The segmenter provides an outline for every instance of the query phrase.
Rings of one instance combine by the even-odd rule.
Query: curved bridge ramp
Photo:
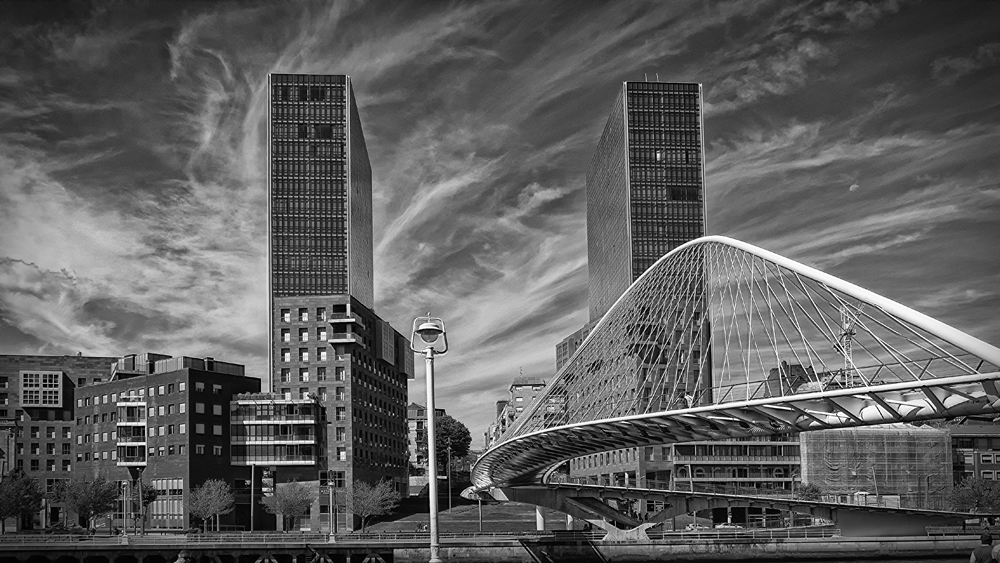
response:
[[[749,244],[725,237],[711,236],[692,241],[667,254],[640,276],[608,311],[545,391],[473,466],[468,497],[489,489],[543,485],[557,466],[574,458],[617,449],[702,440],[717,440],[904,422],[913,422],[1000,413],[1000,349],[905,306],[833,276]]]

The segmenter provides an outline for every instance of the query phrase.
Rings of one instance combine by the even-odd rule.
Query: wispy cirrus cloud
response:
[[[481,436],[493,405],[516,374],[552,376],[555,344],[587,321],[586,203],[584,175],[622,80],[654,79],[702,82],[707,101],[709,231],[739,236],[899,299],[925,305],[960,327],[1000,337],[1000,328],[980,311],[995,298],[996,262],[988,259],[997,222],[994,104],[989,83],[995,66],[988,12],[970,20],[959,3],[857,2],[642,2],[596,4],[550,0],[495,3],[199,3],[79,4],[49,13],[23,2],[0,25],[0,254],[0,351],[112,354],[143,350],[206,355],[247,363],[251,374],[263,376],[266,369],[266,77],[268,72],[351,74],[372,159],[377,312],[401,330],[427,309],[448,319],[454,351],[441,362],[440,403]],[[961,105],[942,98],[944,89],[927,81],[928,63],[938,83],[963,83]],[[423,397],[422,378],[410,387],[413,401]],[[963,281],[953,287],[947,278],[960,269]]]
[[[1000,42],[991,42],[979,46],[974,53],[964,56],[938,56],[931,64],[931,70],[933,78],[943,84],[950,85],[955,83],[964,76],[974,72],[1000,64]]]

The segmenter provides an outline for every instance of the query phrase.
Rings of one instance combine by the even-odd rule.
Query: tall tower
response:
[[[268,159],[269,216],[270,366],[267,389],[284,402],[318,401],[327,412],[316,460],[305,460],[288,446],[271,452],[256,464],[273,468],[282,483],[285,475],[300,482],[315,480],[349,488],[356,478],[373,483],[389,478],[402,493],[406,488],[407,425],[405,409],[408,378],[412,378],[413,356],[407,340],[374,313],[371,167],[351,79],[344,75],[270,74],[269,79]],[[330,511],[329,501],[321,499],[311,517],[318,526]]]
[[[704,195],[704,147],[701,84],[691,83],[624,82],[613,107],[586,178],[590,316],[591,321],[599,320],[639,275],[666,253],[684,243],[704,235],[706,230]]]

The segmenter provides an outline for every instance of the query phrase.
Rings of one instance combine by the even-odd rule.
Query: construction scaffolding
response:
[[[951,433],[947,428],[919,427],[902,424],[816,431],[799,434],[803,484],[819,486],[825,500],[843,503],[943,510],[949,508],[952,486],[952,466]]]

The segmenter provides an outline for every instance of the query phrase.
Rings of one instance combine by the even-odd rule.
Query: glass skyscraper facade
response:
[[[350,294],[367,307],[374,307],[371,193],[371,168],[350,77],[339,75],[307,75],[271,74],[270,79],[269,159],[270,251],[270,279],[272,296],[278,297]]]
[[[609,117],[587,176],[588,239],[590,319],[599,320],[635,279],[666,253],[680,245],[705,234],[704,171],[704,147],[701,85],[692,83],[624,82]]]

